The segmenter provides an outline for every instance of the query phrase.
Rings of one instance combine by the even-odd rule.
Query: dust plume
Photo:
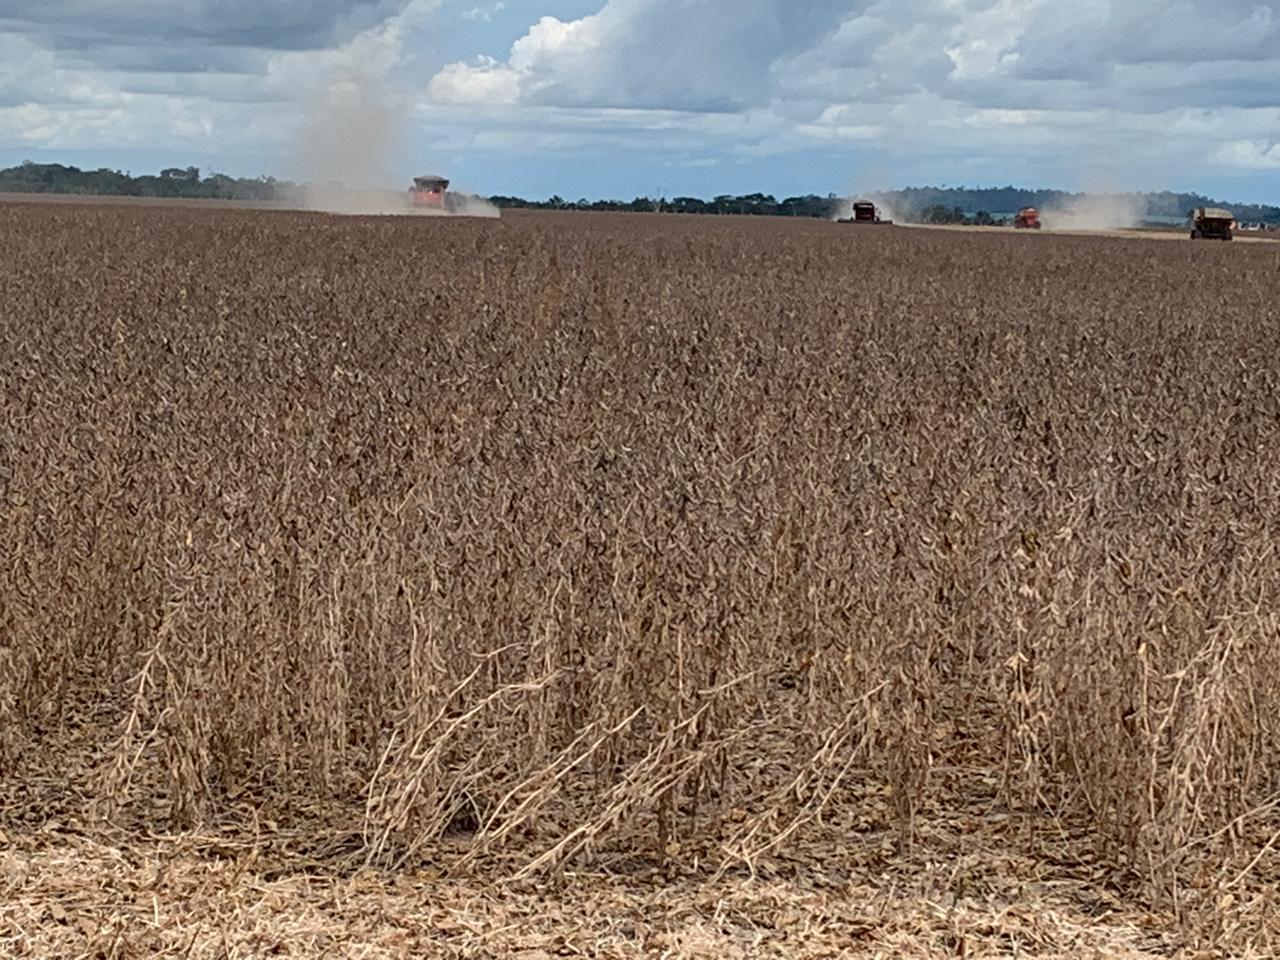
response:
[[[854,202],[854,197],[840,197],[832,204],[829,219],[833,221],[848,219],[852,216],[852,206]]]
[[[896,209],[897,205],[890,186],[893,178],[893,167],[884,156],[862,156],[857,172],[849,176],[844,185],[853,189],[851,194],[839,198],[833,205],[831,220],[851,219],[853,204],[859,200],[867,200],[875,203],[879,215],[883,221],[901,223],[903,211]]]
[[[455,192],[448,192],[444,209],[412,207],[407,190],[414,164],[403,118],[408,110],[391,88],[354,67],[335,71],[322,94],[313,101],[293,151],[292,166],[301,173],[304,184],[281,198],[306,210],[353,215],[394,215],[499,217],[499,210],[483,198]]]
[[[1079,195],[1059,204],[1049,206],[1041,210],[1043,227],[1047,230],[1102,231],[1138,227],[1146,214],[1146,203],[1138,197],[1122,194],[1087,193]]]
[[[293,164],[302,174],[305,182],[295,199],[306,209],[335,213],[372,214],[402,212],[405,206],[402,198],[386,188],[393,180],[396,154],[404,148],[396,128],[394,105],[390,91],[358,69],[336,70],[322,95],[313,101],[295,147]]]
[[[478,195],[457,190],[450,190],[446,197],[445,215],[484,218],[500,218],[500,209],[483,197]]]

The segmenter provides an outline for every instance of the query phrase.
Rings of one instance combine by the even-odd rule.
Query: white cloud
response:
[[[870,140],[883,135],[886,131],[882,125],[859,122],[857,112],[847,105],[834,105],[826,108],[815,121],[796,125],[797,132],[804,136],[819,140],[832,141],[849,141]]]
[[[1254,140],[1239,140],[1221,145],[1212,157],[1213,162],[1224,166],[1254,170],[1269,170],[1280,169],[1280,142],[1273,142]]]
[[[171,148],[277,149],[335,74],[354,67],[398,95],[395,114],[408,116],[434,148],[502,157],[518,151],[568,157],[628,156],[678,168],[808,154],[879,164],[891,178],[906,160],[951,176],[959,160],[1006,178],[1034,178],[1046,162],[1063,169],[1105,166],[1166,177],[1209,164],[1226,175],[1276,169],[1280,138],[1280,0],[788,0],[604,0],[586,17],[553,16],[555,0],[539,0],[524,30],[501,56],[441,56],[449,30],[437,31],[433,19],[448,0],[126,0],[108,5],[88,0],[0,0],[0,140],[58,148],[150,143]],[[506,0],[461,0],[446,13],[455,33],[466,18],[465,36],[504,29],[517,7]]]
[[[1280,81],[1280,19],[1276,0],[1178,0],[1171,6],[1163,0],[1078,0],[1068,5],[1049,0],[821,0],[799,6],[779,0],[742,0],[731,7],[711,0],[608,0],[598,12],[572,21],[542,16],[512,46],[507,59],[449,64],[439,74],[449,79],[430,91],[456,103],[463,87],[467,102],[482,102],[481,90],[492,89],[500,101],[572,106],[742,110],[780,99],[831,104],[899,101],[915,92],[928,91],[957,102],[1004,109],[1074,109],[1105,107],[1117,113],[1162,111],[1193,103],[1231,102],[1236,90],[1253,105],[1276,102]]]
[[[736,119],[687,129],[683,148],[749,157],[777,156],[815,149],[878,157],[889,167],[895,154],[1021,157],[1015,169],[1033,170],[1040,156],[1094,171],[1192,167],[1207,160],[1236,169],[1270,169],[1280,126],[1280,1],[1270,0],[1074,0],[847,0],[799,5],[777,0],[740,0],[732,6],[710,0],[607,0],[597,12],[571,21],[543,15],[511,47],[507,58],[447,64],[425,88],[430,103],[509,108],[519,106],[593,114],[600,122],[577,142],[636,135],[603,111],[634,110],[650,116],[665,109]]]
[[[516,83],[520,102],[565,106],[627,107],[640,109],[741,110],[758,103],[769,89],[768,65],[785,53],[798,52],[835,26],[848,0],[813,0],[798,7],[787,0],[747,0],[731,8],[713,0],[608,0],[597,13],[569,21],[543,15],[513,45],[503,63],[453,64],[440,71],[450,79],[431,92],[454,97],[459,86],[477,90],[501,69],[503,81],[495,85],[508,103],[511,82]]]
[[[431,79],[428,85],[428,93],[434,102],[445,104],[514,104],[520,100],[522,78],[520,72],[505,63],[500,63],[492,58],[481,56],[473,64],[453,63],[447,65]]]
[[[293,136],[307,109],[330,90],[335,78],[355,69],[372,81],[387,84],[405,60],[408,36],[428,21],[443,0],[400,0],[387,4],[368,0],[355,8],[396,10],[337,44],[326,43],[314,49],[246,50],[233,57],[237,69],[202,71],[183,69],[122,69],[99,62],[114,63],[114,46],[97,42],[82,50],[41,45],[38,30],[30,35],[0,32],[0,108],[0,138],[53,150],[121,148],[247,152],[277,156]],[[350,5],[315,2],[294,9],[294,15],[328,29],[351,12]],[[193,25],[210,12],[206,5],[170,10],[168,20]],[[112,17],[140,16],[147,12],[149,0],[134,0],[113,9]],[[250,22],[255,31],[281,11],[281,4],[267,3]],[[86,11],[82,18],[98,37],[107,36],[101,23]],[[13,15],[0,0],[0,14],[12,25]],[[43,12],[56,34],[62,27],[47,11]],[[75,7],[70,1],[51,4],[54,9]],[[216,39],[202,49],[223,51]]]
[[[462,17],[468,21],[490,23],[494,16],[506,9],[507,3],[503,0],[489,4],[473,7],[463,12]]]

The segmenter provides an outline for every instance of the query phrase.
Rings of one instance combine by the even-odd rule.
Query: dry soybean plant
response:
[[[338,804],[371,862],[515,852],[527,873],[613,848],[661,859],[708,839],[722,868],[754,867],[824,821],[856,784],[883,784],[906,845],[944,767],[963,765],[998,776],[1004,803],[1031,829],[1060,817],[1088,822],[1100,851],[1128,865],[1153,897],[1181,902],[1202,854],[1221,858],[1216,891],[1277,865],[1258,825],[1274,806],[1280,725],[1277,623],[1280,388],[1278,277],[1265,250],[1089,238],[1032,238],[665,217],[512,218],[485,222],[349,219],[286,213],[11,205],[0,210],[9,247],[0,282],[0,770],[39,750],[52,729],[83,728],[96,748],[91,787],[99,815],[198,826],[247,794]]]

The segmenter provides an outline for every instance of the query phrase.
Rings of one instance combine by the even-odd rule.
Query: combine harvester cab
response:
[[[845,223],[881,225],[892,225],[892,220],[885,220],[881,218],[880,212],[873,202],[862,200],[853,202],[851,216],[847,218],[841,218],[836,222]]]
[[[1040,215],[1037,209],[1032,207],[1020,209],[1013,221],[1013,227],[1016,229],[1032,229],[1037,230],[1041,229]]]
[[[410,200],[413,207],[418,208],[446,209],[446,198],[449,179],[434,175],[426,175],[414,178],[413,185],[409,190]]]
[[[1235,225],[1234,216],[1230,210],[1201,207],[1192,211],[1190,217],[1192,224],[1191,239],[1211,239],[1232,241]]]

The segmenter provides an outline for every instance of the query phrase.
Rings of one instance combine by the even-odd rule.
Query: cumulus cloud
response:
[[[1175,150],[1186,162],[1255,169],[1270,168],[1280,130],[1280,1],[1270,0],[1074,0],[845,0],[798,5],[780,0],[741,0],[731,6],[702,0],[609,0],[594,14],[566,21],[546,15],[532,23],[503,59],[488,57],[445,65],[426,86],[426,100],[437,105],[521,105],[542,110],[678,110],[752,117],[720,145],[724,151],[759,157],[819,148],[879,153],[964,147],[1006,156],[1021,149],[1027,161],[1044,149],[1078,152],[1093,167],[1159,162],[1160,153]]]
[[[963,169],[1008,179],[1039,179],[1044,163],[1122,169],[1164,177],[1208,167],[1238,176],[1275,169],[1280,117],[1280,0],[825,0],[599,0],[594,13],[567,17],[557,0],[539,0],[517,36],[505,35],[517,6],[501,0],[49,0],[41,4],[0,0],[0,138],[49,146],[157,141],[170,145],[275,143],[333,72],[354,64],[398,92],[419,136],[467,155],[507,156],[514,149],[551,155],[646,157],[658,165],[731,164],[794,154],[847,158],[888,171],[937,169],[939,179]],[[466,51],[444,38],[487,34],[488,45]]]
[[[165,3],[154,0],[124,0],[103,13],[101,4],[71,0],[54,0],[40,7],[0,0],[0,142],[21,143],[53,150],[130,149],[257,154],[276,173],[287,162],[282,153],[315,100],[332,84],[334,76],[355,68],[382,83],[405,62],[408,38],[427,21],[444,0],[358,0],[355,4],[324,0],[215,3],[211,0]]]
[[[449,65],[429,91],[446,102],[479,102],[476,92],[495,86],[508,99],[513,86],[521,102],[555,105],[715,111],[742,110],[759,103],[771,89],[767,66],[782,56],[802,50],[836,27],[849,0],[812,0],[802,5],[783,0],[748,0],[731,6],[706,0],[609,0],[598,13],[565,22],[553,16],[542,16],[512,45],[507,61],[487,60]]]
[[[522,77],[516,69],[491,57],[479,56],[472,64],[458,63],[448,64],[429,81],[428,93],[435,102],[446,104],[514,104],[521,99]]]
[[[1225,166],[1259,170],[1267,170],[1280,169],[1280,142],[1274,142],[1251,140],[1242,140],[1223,144],[1214,154],[1214,161]]]
[[[495,15],[505,10],[507,5],[505,0],[498,0],[492,4],[476,6],[464,11],[461,16],[468,21],[489,23]]]
[[[1273,60],[1278,56],[1277,41],[1280,37],[1276,3],[1253,0],[1177,0],[1161,3],[1149,0],[1114,3],[1109,0],[1082,0],[1071,5],[1055,5],[1029,21],[1017,44],[1019,76],[1061,79],[1106,79],[1119,67],[1143,64],[1201,64],[1217,62],[1243,63]]]

